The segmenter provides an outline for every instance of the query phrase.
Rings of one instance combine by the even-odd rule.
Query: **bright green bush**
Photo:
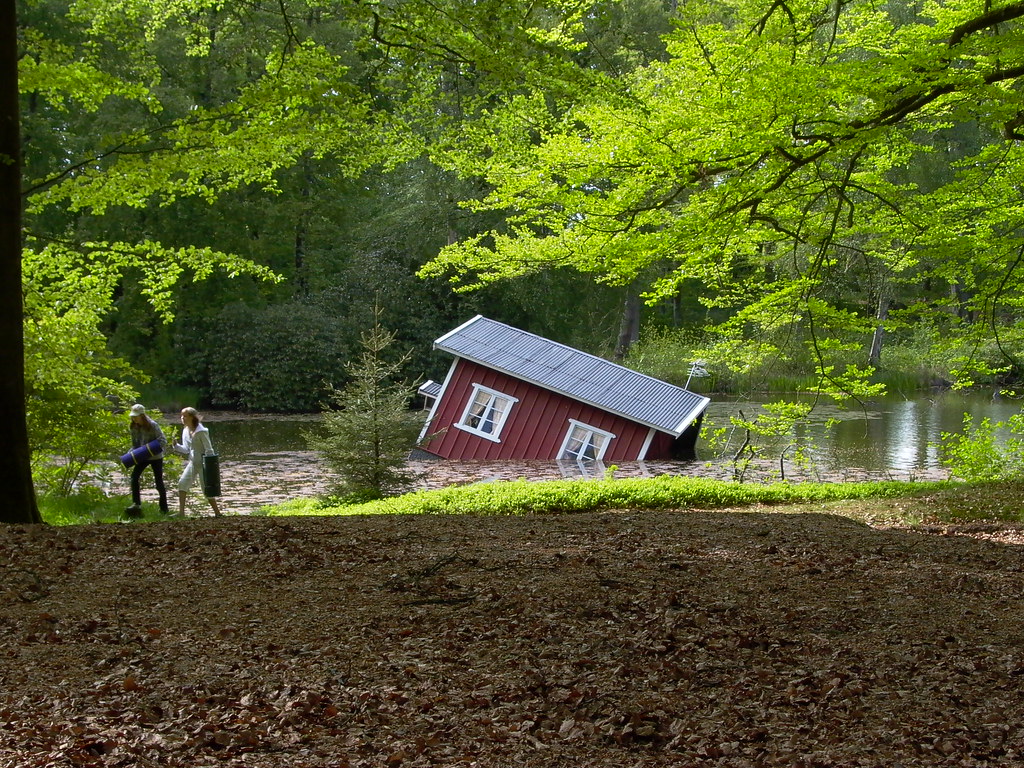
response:
[[[310,498],[293,499],[276,504],[260,506],[254,514],[258,516],[307,516],[323,514],[324,504],[321,500]]]
[[[135,401],[136,392],[124,379],[145,377],[110,352],[101,329],[109,299],[92,281],[76,282],[68,276],[48,276],[35,255],[26,253],[24,269],[25,406],[36,491],[41,495],[70,496],[100,461],[118,456],[129,445],[127,417],[117,412]]]
[[[116,523],[125,521],[123,511],[131,500],[126,496],[108,496],[100,487],[84,486],[73,494],[65,496],[53,495],[39,496],[39,507],[44,523],[57,526],[96,523]],[[143,518],[134,518],[131,522],[139,522],[164,519],[155,503],[143,502]]]
[[[1024,476],[1024,414],[1016,414],[1010,417],[1007,422],[992,422],[986,417],[976,424],[971,414],[965,412],[963,422],[963,433],[941,433],[940,458],[953,476],[969,481],[985,481],[1018,479]]]
[[[840,483],[780,483],[761,485],[700,478],[662,476],[657,478],[635,478],[604,480],[517,481],[485,483],[419,492],[363,504],[333,507],[320,504],[302,507],[286,506],[265,508],[265,513],[272,515],[307,514],[323,515],[344,514],[453,514],[498,515],[554,514],[621,509],[659,509],[682,508],[715,509],[763,504],[822,502],[848,499],[893,498],[943,487],[944,483],[882,482]]]

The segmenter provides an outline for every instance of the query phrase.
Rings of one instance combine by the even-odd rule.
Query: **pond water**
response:
[[[798,440],[813,442],[811,465],[796,465],[788,442],[774,445],[759,444],[761,458],[753,464],[744,479],[837,480],[878,479],[940,479],[948,475],[940,463],[937,447],[944,432],[961,432],[964,412],[972,413],[977,424],[984,418],[1000,422],[1021,411],[1021,401],[947,392],[929,396],[880,398],[862,406],[843,409],[830,405],[817,405],[809,421],[798,430]],[[251,415],[213,411],[204,417],[221,460],[223,504],[227,510],[247,514],[266,504],[325,493],[329,487],[316,455],[308,450],[303,433],[317,427],[317,415]],[[734,469],[729,460],[741,446],[745,436],[738,430],[730,430],[728,444],[713,456],[702,440],[698,444],[699,462],[623,462],[612,469],[601,465],[586,467],[560,462],[451,462],[443,460],[414,462],[412,467],[419,475],[418,488],[435,488],[454,484],[516,478],[603,477],[611,470],[616,477],[651,476],[666,474],[734,478]],[[728,426],[730,415],[741,413],[751,419],[761,410],[761,402],[717,399],[708,408],[705,426]],[[190,505],[193,514],[209,514],[209,509],[196,498]],[[144,478],[144,498],[152,497],[152,489],[146,487]]]
[[[1022,402],[1014,399],[973,394],[967,395],[951,392],[911,397],[893,396],[875,399],[866,404],[843,408],[828,404],[817,404],[807,422],[798,429],[798,438],[813,442],[815,462],[826,473],[841,473],[860,470],[878,476],[933,478],[943,472],[938,449],[943,433],[962,433],[964,413],[971,413],[976,425],[986,418],[995,423],[1021,412]],[[740,412],[749,419],[761,409],[761,402],[715,401],[709,407],[705,422],[725,425],[730,415]],[[742,435],[732,435],[732,444],[737,451],[742,443]],[[776,456],[786,445],[776,445]],[[832,426],[825,425],[834,419]]]

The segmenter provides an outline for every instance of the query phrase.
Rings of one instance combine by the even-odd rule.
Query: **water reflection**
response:
[[[977,424],[986,417],[993,422],[1004,421],[1021,410],[1021,402],[1010,399],[998,399],[983,395],[964,395],[953,392],[912,398],[893,396],[843,408],[833,405],[816,404],[809,421],[795,430],[799,441],[813,446],[811,453],[817,466],[823,471],[832,473],[862,470],[879,476],[916,474],[932,476],[942,470],[938,448],[942,433],[962,433],[964,412],[971,413]],[[727,424],[730,416],[741,412],[750,420],[764,411],[761,403],[749,401],[719,401],[711,403],[705,423],[710,426]],[[781,439],[764,452],[780,454],[787,445]],[[731,439],[737,450],[742,436],[738,435]],[[796,396],[778,399],[800,400]]]
[[[883,437],[883,444],[886,448],[886,464],[895,469],[927,468],[937,466],[939,462],[937,446],[940,440],[940,435],[937,429],[936,409],[930,401],[904,400],[896,403],[882,422],[888,434]]]
[[[204,414],[204,423],[210,430],[211,437],[220,455],[233,458],[252,454],[303,451],[308,448],[303,432],[315,430],[320,419],[318,415],[248,415],[233,413],[215,413]]]
[[[985,417],[993,422],[1004,421],[1021,410],[1021,401],[984,396],[944,393],[935,396],[910,398],[892,396],[845,408],[829,403],[816,403],[810,418],[796,430],[798,440],[814,445],[815,460],[829,468],[854,467],[874,472],[924,470],[940,466],[937,447],[944,432],[961,433],[964,412],[972,413],[977,424]],[[219,453],[229,459],[264,454],[306,452],[308,448],[303,432],[317,429],[318,415],[248,415],[233,413],[209,413],[204,418]],[[744,435],[729,425],[729,417],[742,413],[749,420],[764,412],[761,401],[715,399],[709,407],[704,426],[711,428],[724,427],[732,431],[729,446],[722,450],[723,456],[739,449]],[[702,440],[697,448],[702,460],[710,459],[708,447]],[[780,454],[786,445],[781,441],[775,447]],[[773,398],[795,400],[797,396]]]

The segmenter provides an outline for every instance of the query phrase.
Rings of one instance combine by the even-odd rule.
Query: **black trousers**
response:
[[[140,479],[143,472],[147,467],[152,467],[155,481],[155,485],[159,495],[159,504],[161,511],[167,512],[168,508],[167,497],[163,474],[163,458],[141,462],[135,465],[132,471],[130,485],[133,505],[141,506]]]

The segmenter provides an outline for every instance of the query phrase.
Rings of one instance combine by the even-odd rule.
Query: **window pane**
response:
[[[602,432],[580,425],[574,425],[566,442],[561,458],[566,459],[574,459],[578,461],[596,461],[600,456],[609,436]]]
[[[597,460],[601,454],[605,443],[607,439],[606,435],[592,431],[588,435],[587,443],[584,452],[584,458],[587,460]]]
[[[479,387],[475,392],[473,399],[466,412],[463,420],[460,425],[483,435],[497,436],[500,431],[509,411],[514,403],[515,399]]]
[[[492,396],[488,393],[484,391],[477,391],[464,424],[475,429],[479,429],[481,423],[485,416]]]
[[[589,433],[580,454],[580,458],[591,461],[596,459],[597,454],[597,450],[595,446],[595,441],[593,433]]]
[[[587,434],[587,431],[578,426],[574,426],[564,449],[562,458],[579,459]]]
[[[496,420],[498,416],[495,410],[493,399],[492,398],[485,409],[484,415],[480,421],[479,427],[480,431],[489,434],[493,433]]]

